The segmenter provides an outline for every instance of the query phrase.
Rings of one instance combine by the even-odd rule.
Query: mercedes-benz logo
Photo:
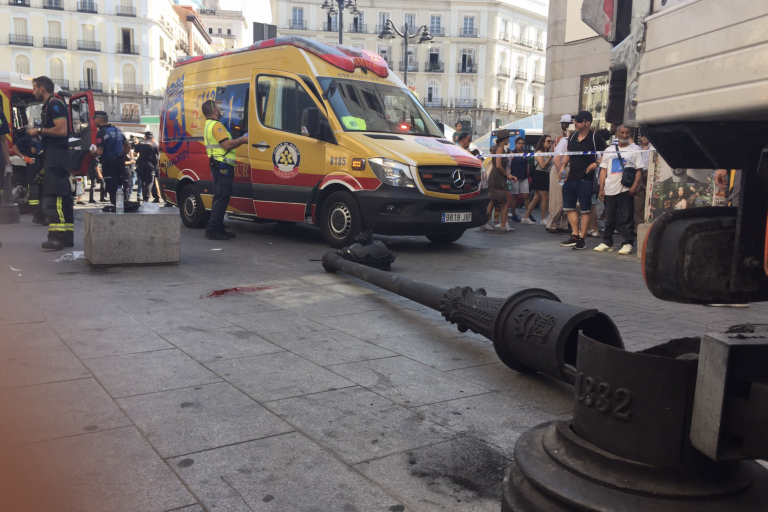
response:
[[[465,175],[460,169],[456,169],[452,174],[452,178],[453,184],[456,188],[463,188],[465,181]]]

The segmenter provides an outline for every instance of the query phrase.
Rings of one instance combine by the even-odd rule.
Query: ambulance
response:
[[[203,140],[205,121],[201,105],[212,99],[222,112],[222,122],[235,139],[248,132],[249,143],[238,148],[233,191],[228,210],[230,219],[307,223],[318,226],[328,244],[336,248],[351,244],[358,233],[367,228],[380,235],[421,235],[436,243],[453,243],[468,229],[483,225],[487,220],[488,191],[482,189],[480,161],[448,140],[405,85],[388,68],[381,56],[368,51],[291,36],[258,42],[242,49],[180,59],[170,76],[160,120],[160,183],[166,200],[178,206],[185,226],[198,229],[206,225],[213,197],[213,184]]]

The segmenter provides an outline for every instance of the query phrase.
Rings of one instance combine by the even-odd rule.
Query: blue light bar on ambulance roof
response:
[[[329,63],[348,72],[353,72],[357,68],[362,68],[370,71],[383,78],[388,77],[389,71],[386,61],[379,55],[373,52],[337,44],[328,44],[296,36],[285,36],[278,38],[256,42],[251,45],[242,48],[201,56],[194,56],[182,57],[177,60],[176,66],[178,66],[222,56],[278,46],[289,45],[306,50]]]

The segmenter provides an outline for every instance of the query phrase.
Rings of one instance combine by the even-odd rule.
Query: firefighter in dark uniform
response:
[[[3,179],[2,185],[4,186],[5,176],[12,176],[13,172],[10,157],[8,140],[8,136],[10,133],[10,128],[6,118],[2,110],[0,110],[0,154],[2,157],[2,162],[4,166]],[[0,242],[0,248],[2,245]]]
[[[43,194],[44,173],[41,172],[43,168],[42,161],[42,140],[40,135],[32,137],[27,134],[18,140],[12,149],[12,152],[24,160],[26,164],[26,175],[28,187],[28,203],[32,210],[33,217],[31,222],[42,225],[48,225],[40,200]],[[35,122],[35,128],[40,128],[40,122]]]
[[[28,131],[30,136],[42,135],[43,149],[45,157],[43,165],[44,179],[43,209],[48,222],[48,240],[42,244],[43,249],[56,250],[74,246],[74,223],[73,200],[69,178],[70,174],[70,157],[68,140],[69,124],[67,107],[61,99],[53,94],[55,86],[49,77],[42,76],[33,80],[33,92],[36,99],[43,102],[42,113],[42,128],[33,128]]]
[[[93,118],[98,128],[96,139],[96,144],[91,146],[91,154],[100,157],[104,182],[111,203],[116,206],[116,195],[118,188],[122,186],[125,174],[125,157],[130,151],[130,146],[122,131],[108,123],[108,114],[103,111],[96,111]]]
[[[232,139],[231,135],[220,121],[221,111],[212,99],[203,104],[202,111],[206,119],[204,130],[204,142],[208,156],[214,184],[214,195],[210,217],[206,228],[205,237],[214,240],[227,240],[235,237],[235,234],[225,231],[223,223],[224,217],[231,195],[233,186],[236,161],[235,149],[248,142],[248,133],[237,139]]]
[[[141,188],[141,194],[136,194],[142,196],[145,203],[150,202],[150,188],[154,183],[154,178],[155,172],[159,158],[159,149],[153,138],[152,132],[145,132],[145,140],[137,144],[134,150],[137,155],[136,166],[136,172],[139,179],[139,185]]]

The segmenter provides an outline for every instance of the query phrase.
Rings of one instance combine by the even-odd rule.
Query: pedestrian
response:
[[[214,183],[214,194],[210,215],[205,234],[206,238],[214,240],[227,240],[235,237],[235,234],[225,231],[223,221],[232,191],[236,161],[235,149],[248,142],[248,133],[237,139],[232,139],[231,135],[219,120],[222,114],[219,108],[213,100],[207,100],[202,107],[202,112],[206,119],[204,130],[204,142],[209,159],[211,173]]]
[[[463,132],[457,137],[456,145],[467,151],[470,151],[471,137],[469,133]]]
[[[42,244],[42,249],[57,250],[74,246],[74,207],[70,181],[70,159],[68,138],[69,130],[68,110],[63,100],[54,94],[54,83],[49,77],[41,76],[33,80],[33,93],[37,101],[42,101],[42,128],[31,128],[28,133],[33,137],[41,134],[44,158],[43,166],[44,178],[43,209],[48,223],[48,240]]]
[[[132,194],[135,178],[135,170],[136,158],[135,151],[136,142],[135,138],[132,134],[129,138],[129,149],[127,153],[125,153],[125,168],[122,188],[124,196],[124,201],[127,203],[130,199]]]
[[[24,136],[18,139],[12,149],[13,153],[24,160],[26,167],[26,176],[28,188],[28,203],[32,210],[32,222],[44,226],[48,225],[40,200],[43,193],[43,176],[40,172],[42,169],[42,139],[40,135],[30,136],[28,129]],[[42,125],[38,122],[34,126],[38,128]]]
[[[510,192],[510,210],[509,217],[514,222],[522,222],[516,215],[516,210],[518,202],[518,195],[523,194],[524,205],[527,211],[530,204],[529,172],[528,170],[529,162],[527,157],[514,157],[509,159],[509,170],[512,177],[509,190]],[[515,138],[515,147],[512,154],[521,154],[525,153],[525,139],[521,137]],[[535,219],[530,216],[532,223],[535,223]]]
[[[139,180],[139,189],[137,192],[137,198],[143,197],[145,203],[150,202],[150,187],[153,185],[155,172],[159,157],[159,149],[151,132],[146,131],[144,140],[136,145],[135,152],[137,156],[136,161],[136,174]]]
[[[568,170],[569,166],[563,164],[564,157],[563,153],[567,152],[568,138],[574,132],[567,130],[572,123],[572,117],[568,114],[564,114],[561,118],[560,122],[562,130],[554,150],[555,154],[553,161],[553,166],[550,172],[549,205],[549,219],[546,226],[547,233],[559,234],[569,228],[567,218],[563,211],[562,204],[563,197],[562,192],[562,188],[564,181],[564,177]]]
[[[640,149],[646,151],[640,154],[643,165],[641,176],[641,180],[638,188],[637,193],[634,197],[634,208],[635,234],[637,234],[637,229],[639,225],[645,222],[645,214],[647,195],[647,191],[648,173],[651,155],[655,149],[645,134],[641,133],[639,137],[640,143]]]
[[[116,195],[124,180],[125,172],[125,155],[130,152],[129,143],[121,130],[109,124],[108,114],[104,111],[96,111],[93,118],[98,129],[96,139],[96,144],[91,146],[92,155],[100,157],[103,178],[107,194],[112,205],[116,206]]]
[[[105,202],[105,197],[104,182],[102,173],[100,169],[99,157],[92,156],[88,171],[88,178],[90,183],[89,198],[89,204],[95,204],[94,195],[94,189],[97,182],[100,186],[100,202]]]
[[[642,160],[638,152],[639,146],[630,142],[630,129],[620,124],[616,131],[616,142],[608,147],[601,160],[600,183],[599,195],[601,200],[605,202],[605,227],[603,233],[603,242],[593,250],[600,252],[608,252],[613,251],[613,235],[617,228],[625,240],[618,254],[627,255],[631,253],[635,242],[634,223],[634,198],[640,185],[641,178]],[[621,182],[626,169],[636,169],[634,180],[632,186],[626,186]]]
[[[550,175],[553,163],[554,156],[534,156],[534,164],[533,179],[531,183],[531,187],[534,191],[534,196],[530,203],[522,220],[521,223],[526,224],[535,224],[535,221],[531,220],[530,216],[534,208],[540,203],[541,214],[542,216],[541,224],[545,225],[549,222],[547,217],[550,181]],[[549,135],[542,135],[534,149],[534,153],[548,153],[552,151],[551,149],[553,140]]]
[[[563,166],[570,164],[570,169],[567,174],[563,187],[563,209],[566,213],[572,230],[571,237],[559,244],[564,247],[571,247],[576,250],[586,249],[585,237],[590,223],[590,213],[592,209],[592,197],[595,172],[600,163],[600,156],[594,153],[604,151],[606,146],[602,138],[590,129],[593,118],[591,113],[587,111],[582,111],[572,118],[577,131],[568,139],[568,152],[589,152],[593,154],[573,155],[566,155],[563,160]],[[581,208],[581,220],[579,224],[579,215],[576,210],[577,202]]]
[[[459,135],[462,133],[463,125],[459,120],[455,125],[455,130],[452,136],[453,143],[456,144],[458,140]]]
[[[482,229],[491,231],[496,230],[493,221],[493,212],[496,207],[500,207],[501,211],[499,216],[500,222],[499,228],[505,232],[510,232],[515,230],[507,225],[507,214],[509,207],[509,195],[507,189],[507,180],[511,180],[514,178],[509,171],[509,158],[498,157],[492,155],[503,155],[507,154],[510,135],[508,129],[498,130],[495,144],[490,148],[491,160],[492,160],[491,169],[488,178],[488,187],[491,200],[488,207],[488,213],[489,219],[487,224]]]
[[[475,148],[470,151],[470,153],[478,159],[478,160],[483,161],[484,159],[479,149]]]
[[[0,109],[0,150],[2,154],[4,166],[3,178],[4,182],[6,176],[12,176],[13,172],[10,158],[10,154],[8,144],[8,135],[10,135],[10,127],[3,111]],[[0,247],[2,247],[2,243],[0,243]]]

